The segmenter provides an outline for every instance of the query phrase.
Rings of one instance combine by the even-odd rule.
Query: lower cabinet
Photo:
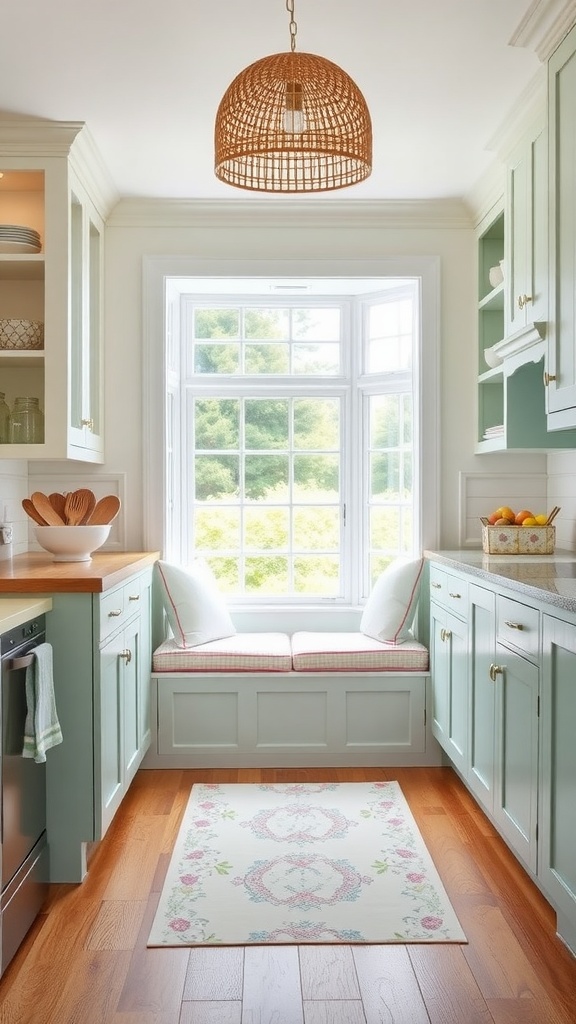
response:
[[[543,617],[543,675],[541,721],[541,817],[539,863],[539,876],[557,911],[559,933],[576,953],[576,800],[575,795],[576,773],[576,623],[563,621],[545,613]]]
[[[51,750],[47,757],[47,824],[51,882],[79,882],[85,876],[87,844],[103,837],[150,743],[151,599],[151,569],[147,569],[102,594],[54,594],[52,611],[47,624],[47,640],[53,645],[56,706],[65,742]]]
[[[515,854],[535,880],[557,912],[557,933],[576,954],[576,739],[576,615],[528,596],[525,603],[496,581],[480,586],[463,570],[461,586],[451,565],[452,593],[467,594],[465,616],[453,616],[438,597],[442,592],[442,568],[431,564],[430,634],[432,689],[434,697],[433,732],[469,788]],[[466,694],[464,710],[459,700],[462,693]],[[462,738],[463,718],[467,735]]]
[[[432,686],[432,732],[453,762],[460,770],[464,770],[467,756],[468,680],[467,660],[468,654],[467,623],[433,601],[430,607],[430,630]]]

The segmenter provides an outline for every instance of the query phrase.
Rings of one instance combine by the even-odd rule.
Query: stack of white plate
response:
[[[33,229],[22,225],[0,224],[0,253],[7,254],[11,253],[16,254],[37,253],[41,251],[41,241],[39,233]]]

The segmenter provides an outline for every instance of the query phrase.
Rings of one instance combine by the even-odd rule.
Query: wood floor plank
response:
[[[367,1024],[431,1024],[405,946],[358,946],[352,948],[362,1001]]]
[[[299,971],[298,949],[294,946],[252,946],[245,949],[242,1024],[304,1024]]]
[[[211,1002],[184,1002],[178,1024],[241,1024],[242,1006],[241,1001],[215,1001]]]
[[[365,1024],[365,1017],[361,1001],[344,1000],[340,1001],[331,1000],[329,1001],[304,1001],[304,1018],[305,1024]]]
[[[462,946],[449,944],[445,946],[421,944],[408,947],[408,954],[432,1024],[493,1024],[490,1012],[464,956]]]
[[[540,987],[538,978],[514,932],[508,924],[500,907],[481,905],[473,905],[464,917],[463,924],[470,944],[461,948],[485,999],[501,999],[533,997],[539,995]]]
[[[147,948],[146,943],[157,907],[158,900],[155,896],[150,898],[143,919],[135,949],[131,955],[122,991],[118,1003],[117,1012],[130,1012],[169,1013],[180,1007],[182,1002],[190,950],[186,948]]]
[[[244,964],[244,947],[198,947],[190,950],[190,954],[184,989],[184,1000],[217,1000],[222,1001],[241,1000]]]
[[[354,961],[351,948],[345,945],[333,945],[325,946],[309,945],[299,947],[299,953],[302,993],[304,1000],[358,1000],[360,996]]]
[[[135,946],[147,905],[145,901],[125,901],[104,901],[101,905],[85,943],[85,948],[91,950],[132,950]]]

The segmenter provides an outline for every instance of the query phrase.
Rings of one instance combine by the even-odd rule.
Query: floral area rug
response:
[[[467,941],[398,783],[252,784],[193,785],[147,946],[236,945],[278,943],[364,943],[463,942]]]

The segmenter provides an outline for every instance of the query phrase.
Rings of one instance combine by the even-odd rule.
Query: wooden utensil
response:
[[[86,506],[84,514],[81,519],[79,525],[86,525],[91,514],[96,504],[96,499],[92,490],[87,488],[81,488],[75,493],[85,495],[85,500]]]
[[[49,525],[37,510],[32,502],[29,498],[22,499],[22,506],[30,518],[31,518],[39,525],[44,526]]]
[[[546,522],[546,526],[551,525],[561,510],[560,506],[555,506],[550,513]]]
[[[88,520],[88,525],[102,525],[111,523],[118,514],[121,506],[120,499],[115,495],[109,495],[102,498],[96,503],[95,507]]]
[[[51,504],[55,511],[64,519],[65,499],[65,495],[61,493],[57,492],[53,492],[48,496]]]
[[[41,492],[34,492],[31,496],[31,501],[38,513],[43,517],[46,525],[58,526],[65,525],[64,520],[53,507],[48,496]]]
[[[66,494],[64,513],[65,520],[67,525],[79,525],[84,517],[89,501],[87,489],[82,488]]]

